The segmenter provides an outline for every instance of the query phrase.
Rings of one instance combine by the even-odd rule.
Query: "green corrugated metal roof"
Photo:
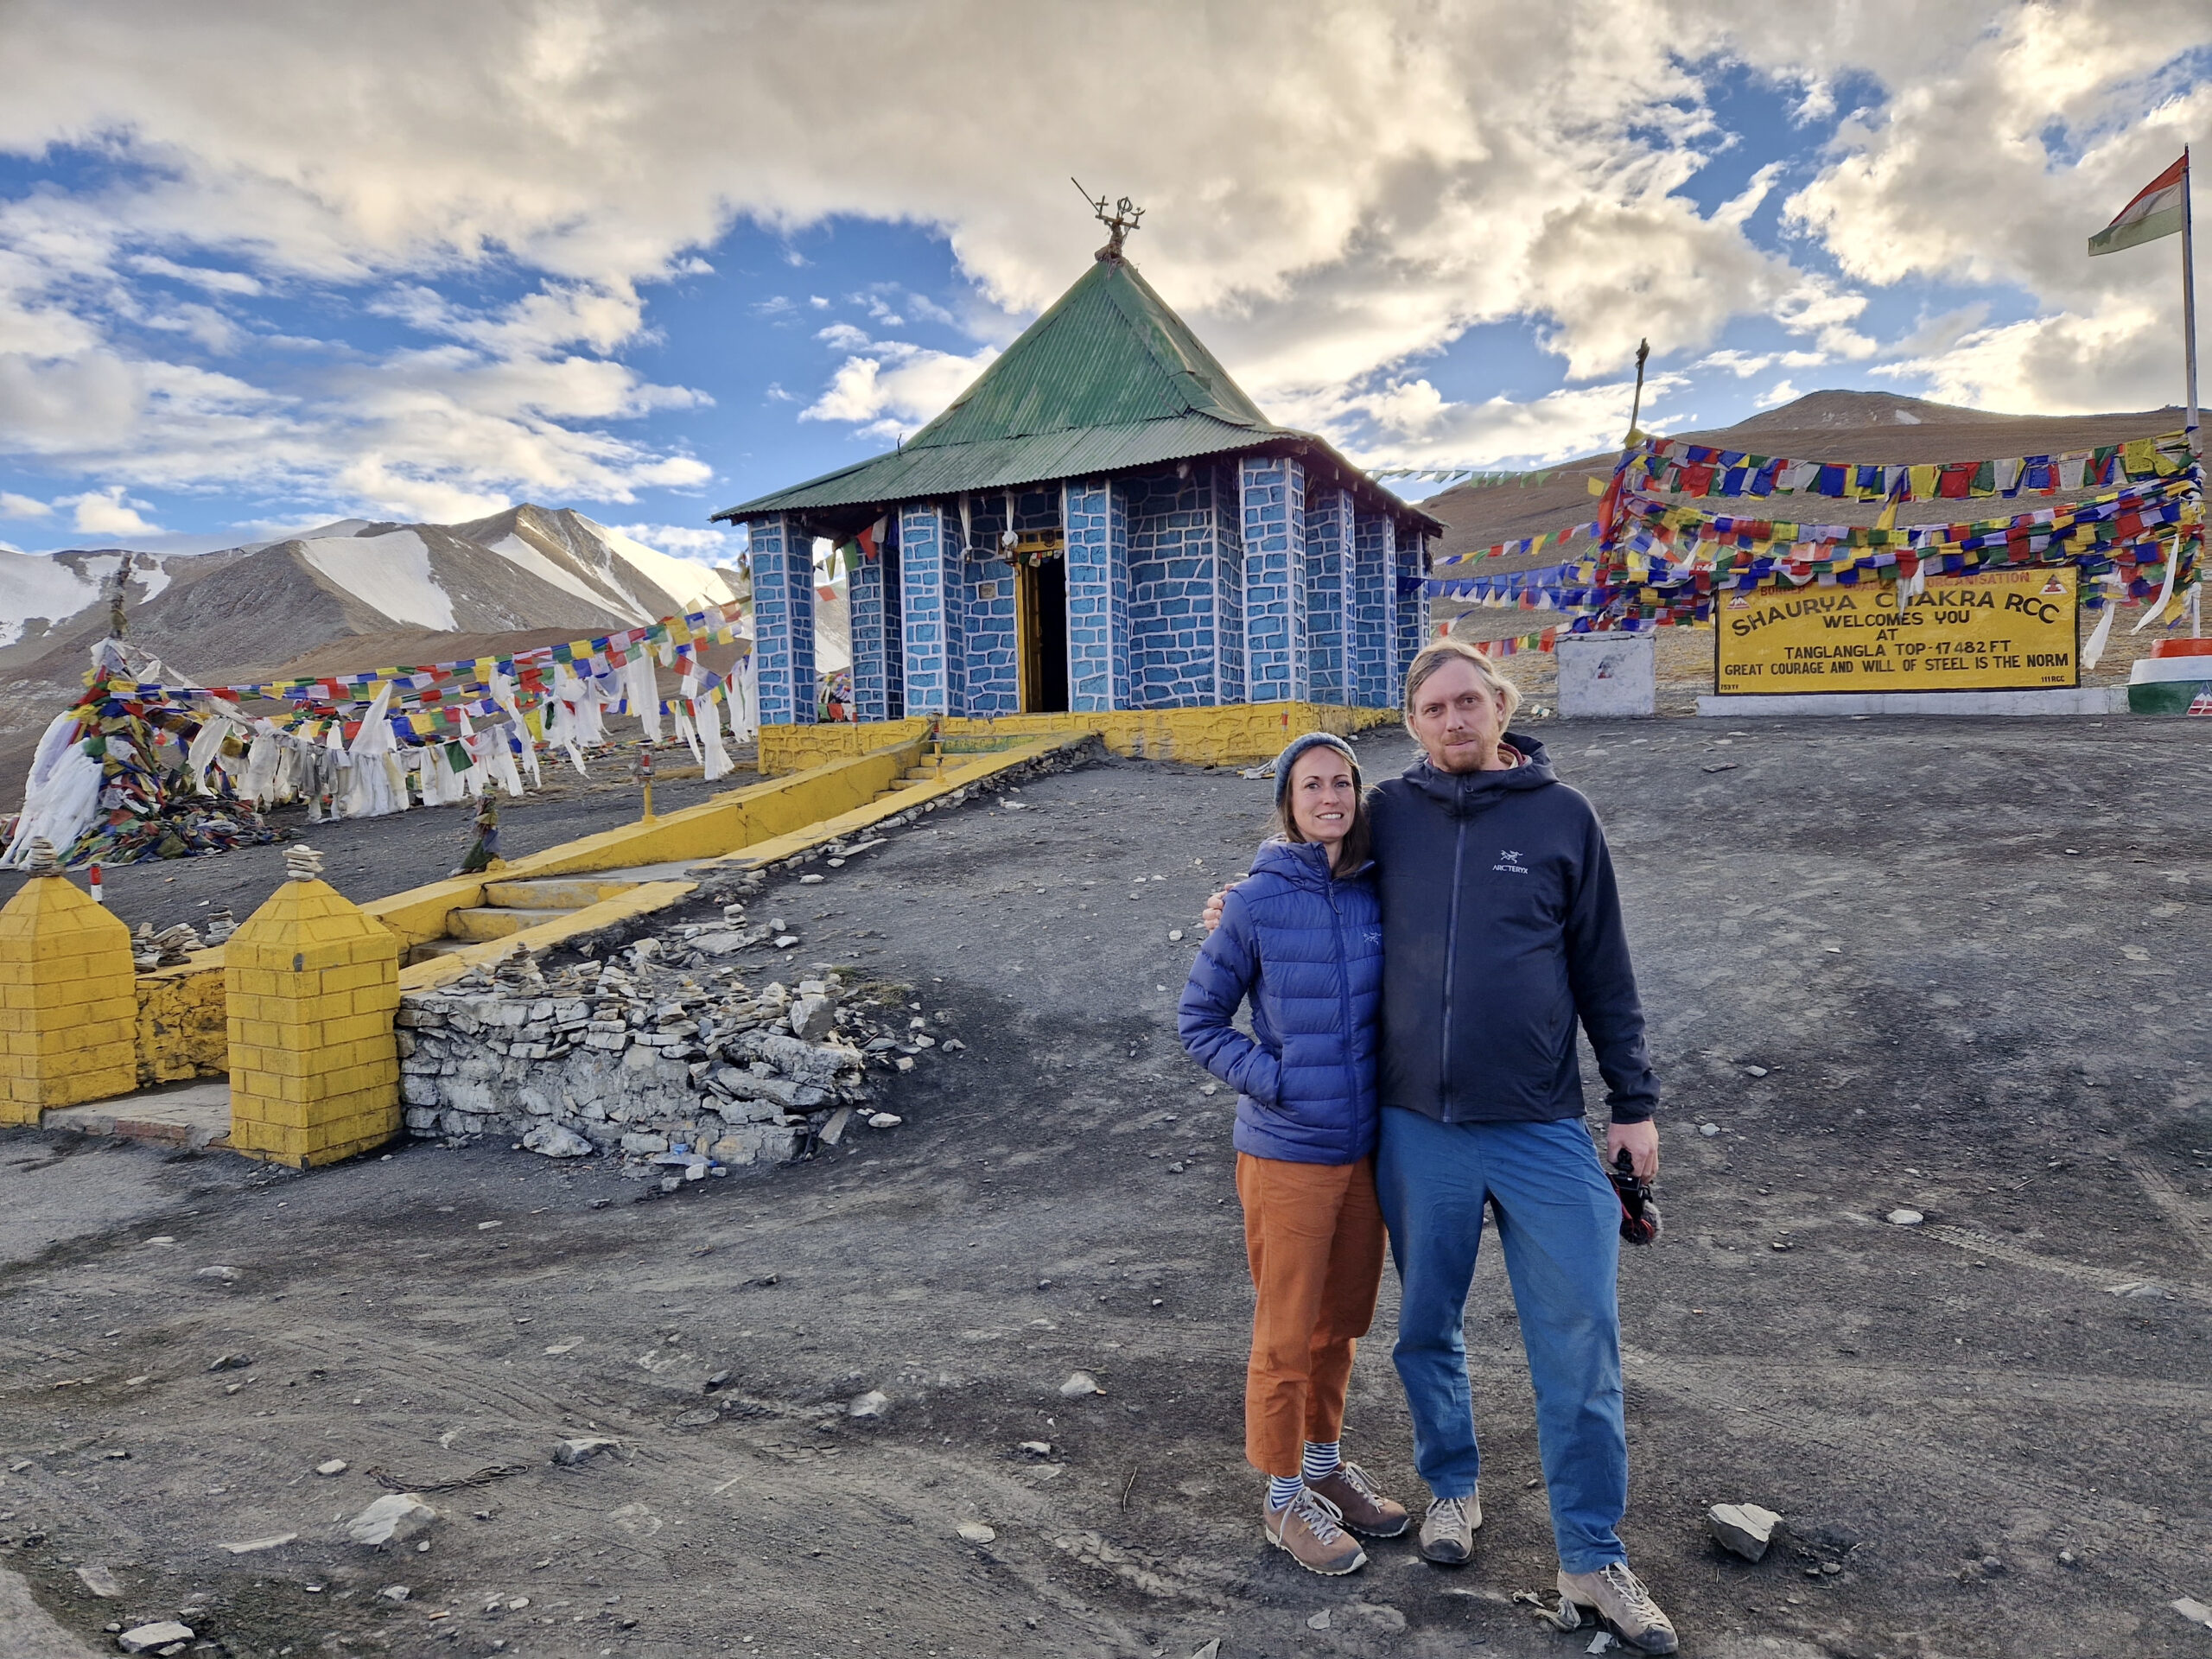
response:
[[[882,504],[1102,474],[1291,442],[1328,448],[1320,439],[1272,424],[1134,267],[1119,258],[1100,258],[954,403],[898,449],[716,513],[715,519]],[[1409,517],[1427,518],[1396,503]]]

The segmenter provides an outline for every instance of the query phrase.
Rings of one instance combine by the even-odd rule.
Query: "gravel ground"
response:
[[[1313,1579],[1263,1545],[1238,1426],[1249,1306],[1224,1095],[1206,1096],[1169,1027],[1203,896],[1261,832],[1266,786],[1224,772],[1109,761],[931,821],[816,885],[768,889],[804,940],[773,971],[835,961],[905,986],[931,1031],[962,1038],[885,1090],[904,1121],[790,1169],[699,1182],[664,1199],[601,1166],[426,1145],[307,1175],[24,1131],[0,1138],[0,1558],[72,1629],[176,1612],[235,1653],[934,1656],[1264,1654],[1578,1655],[1590,1638],[1543,1631],[1507,1599],[1552,1576],[1523,1363],[1493,1251],[1471,1306],[1471,1353],[1489,1461],[1477,1561],[1446,1573],[1386,1542],[1355,1578]],[[1724,1659],[2203,1652],[2170,1599],[2211,1599],[2212,1101],[2202,1017],[2212,788],[2190,721],[1548,722],[1554,757],[1609,821],[1664,1084],[1666,1238],[1624,1264],[1634,1558],[1682,1625],[1685,1652]],[[1376,1336],[1356,1366],[1348,1444],[1389,1491],[1420,1500],[1389,1356],[1395,1283],[1387,1278]],[[384,1491],[371,1470],[424,1493],[447,1518],[383,1554],[334,1542],[335,1525]],[[1757,1567],[1719,1553],[1700,1520],[1712,1501],[1767,1503],[1795,1536]],[[620,1444],[573,1469],[549,1462],[556,1439],[588,1433]],[[73,1569],[96,1560],[124,1580],[122,1602],[92,1600]],[[1363,740],[1371,775],[1404,764],[1404,738]],[[868,1389],[890,1398],[880,1422],[842,1414]],[[299,1541],[235,1556],[222,1546],[289,1533]],[[1062,1397],[1077,1368],[1106,1392]]]

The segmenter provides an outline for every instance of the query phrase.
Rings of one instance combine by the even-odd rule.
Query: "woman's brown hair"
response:
[[[1365,787],[1360,785],[1357,764],[1345,761],[1355,780],[1355,804],[1351,824],[1344,839],[1332,874],[1348,875],[1370,861],[1373,851]],[[1287,784],[1276,816],[1278,832],[1283,839],[1293,843],[1305,843],[1308,839],[1295,823],[1293,803],[1294,789]],[[1292,770],[1315,753],[1325,753],[1342,761],[1343,753],[1332,746],[1318,746],[1300,755]]]

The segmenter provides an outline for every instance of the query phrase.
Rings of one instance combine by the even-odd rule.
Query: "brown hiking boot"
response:
[[[1435,1564],[1449,1566],[1463,1565],[1472,1558],[1475,1532],[1483,1526],[1478,1486],[1475,1491],[1459,1498],[1433,1498],[1421,1526],[1418,1546],[1423,1556]]]
[[[1555,1582],[1563,1604],[1571,1603],[1579,1610],[1591,1611],[1627,1646],[1642,1653],[1665,1655],[1676,1653],[1679,1641],[1670,1621],[1625,1562],[1615,1562],[1595,1573],[1573,1575],[1560,1569]]]
[[[1337,1577],[1354,1572],[1365,1564],[1367,1557],[1357,1541],[1343,1529],[1339,1514],[1333,1504],[1308,1488],[1280,1511],[1262,1507],[1268,1541],[1291,1554],[1298,1564],[1314,1573]]]
[[[1344,1529],[1364,1536],[1384,1538],[1401,1536],[1410,1525],[1410,1516],[1402,1505],[1383,1496],[1362,1469],[1347,1461],[1323,1479],[1306,1481],[1306,1488],[1329,1501],[1338,1513]]]

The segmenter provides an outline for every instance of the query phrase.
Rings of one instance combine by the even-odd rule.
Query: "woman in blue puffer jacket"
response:
[[[1356,1342],[1372,1323],[1386,1238],[1372,1173],[1377,1134],[1376,1039],[1382,971],[1381,931],[1358,767],[1348,744],[1318,732],[1291,742],[1274,768],[1279,834],[1260,848],[1250,875],[1228,893],[1220,925],[1200,950],[1179,1006],[1179,1033],[1187,1051],[1239,1093],[1234,1143],[1256,1306],[1246,1395],[1247,1457],[1270,1481],[1264,1519],[1268,1538],[1310,1570],[1332,1575],[1355,1571],[1367,1558],[1351,1533],[1394,1537],[1407,1529],[1408,1515],[1339,1454],[1343,1414]],[[1232,1023],[1249,996],[1252,1036]]]

